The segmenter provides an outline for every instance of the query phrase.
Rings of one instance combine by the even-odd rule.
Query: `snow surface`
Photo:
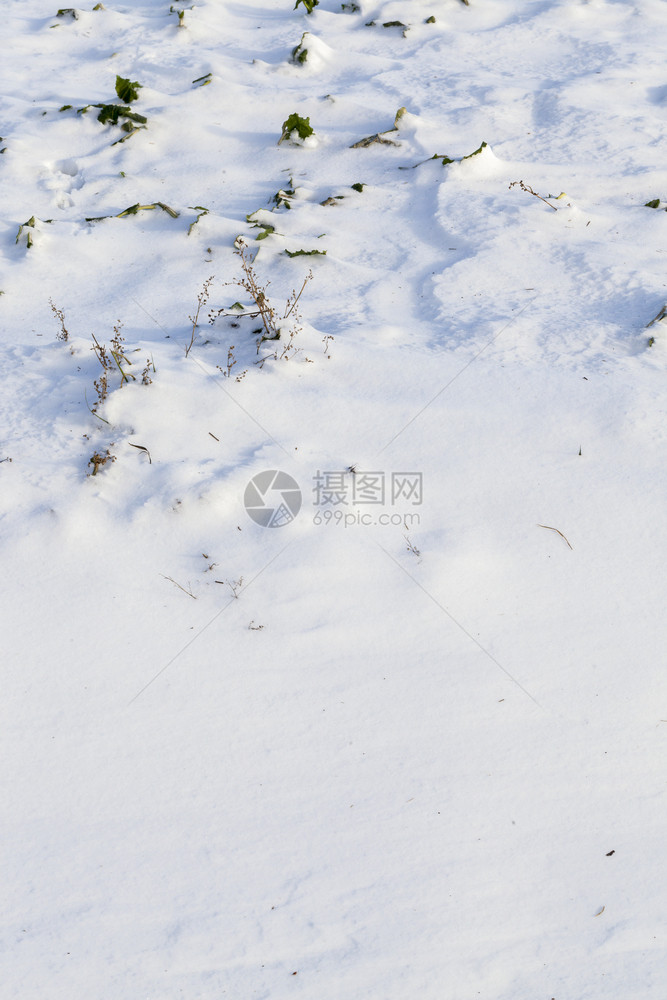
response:
[[[643,1000],[664,997],[667,966],[664,859],[667,624],[664,615],[667,325],[654,319],[667,303],[667,3],[649,0],[357,0],[357,11],[323,0],[310,16],[287,0],[111,3],[59,14],[47,0],[4,0],[2,13],[0,522],[3,577],[3,997],[30,1000],[312,999],[323,1000]],[[299,303],[303,323],[287,359],[261,361],[276,344],[256,345],[257,320],[207,314],[248,300],[234,240],[244,238],[277,315],[313,268]],[[302,508],[291,524],[262,528],[243,509],[248,481],[265,470],[284,470],[301,486]],[[116,103],[116,75],[142,84],[131,110],[149,119],[134,135],[98,121],[95,104]],[[110,372],[108,397],[93,415],[100,368],[92,337],[108,349],[119,321],[135,383]],[[392,476],[422,474],[423,496],[390,498]],[[277,141],[290,113],[310,118],[314,136]],[[353,502],[373,494],[367,472],[386,481],[384,504]],[[197,300],[213,276],[188,355]],[[290,210],[271,201],[278,190],[293,191]],[[305,63],[290,62],[304,32]],[[339,487],[326,504],[320,484]]]

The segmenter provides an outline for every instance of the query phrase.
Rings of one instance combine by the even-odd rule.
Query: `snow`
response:
[[[667,692],[664,615],[667,319],[656,319],[667,302],[665,149],[667,10],[661,0],[357,0],[357,12],[323,0],[310,15],[289,1],[109,4],[59,14],[46,0],[6,0],[3,12],[0,251],[0,538],[3,616],[4,996],[23,1000],[216,998],[579,1000],[662,1000],[667,952],[663,898]],[[302,508],[273,529],[256,524],[243,506],[249,481],[273,469],[296,479]],[[257,344],[258,323],[228,307],[250,304],[238,250],[243,247],[275,310],[282,339]],[[96,104],[116,103],[116,75],[142,84],[130,109],[148,120],[134,135],[98,121]],[[106,400],[93,387],[103,373],[92,337],[109,352],[117,328],[128,382],[112,362]],[[314,136],[278,142],[289,114],[309,118]],[[305,63],[289,60],[304,35]],[[283,315],[311,271],[294,313]]]

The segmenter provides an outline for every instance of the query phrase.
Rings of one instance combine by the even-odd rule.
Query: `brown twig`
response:
[[[215,277],[211,276],[203,283],[202,291],[198,294],[197,303],[197,307],[194,316],[188,317],[192,323],[192,327],[190,340],[185,349],[185,355],[187,358],[194,345],[200,312],[207,303],[210,295],[210,287]]]
[[[554,527],[541,524],[537,525],[546,529],[555,531],[565,540],[571,550],[573,548],[569,541],[566,537],[559,529]]]
[[[545,198],[534,191],[530,185],[526,185],[522,180],[513,182],[509,185],[509,189],[511,189],[515,186],[519,186],[521,190],[531,194],[546,204],[555,211],[558,211],[557,207],[552,204]]]
[[[192,598],[196,600],[196,597],[191,591],[184,588],[172,578],[163,574],[160,574],[163,578],[171,582],[186,594]]]

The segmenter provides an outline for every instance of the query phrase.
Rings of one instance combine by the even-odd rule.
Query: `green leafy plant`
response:
[[[315,7],[319,5],[319,0],[297,0],[293,9],[296,10],[300,4],[303,4],[307,14],[312,14]]]
[[[140,125],[146,125],[148,118],[131,110],[127,105],[138,99],[138,92],[142,85],[137,82],[117,75],[115,85],[116,94],[123,104],[97,104],[93,106],[101,109],[98,115],[98,121],[103,124],[109,123],[113,125],[117,124],[121,118],[126,120],[122,126],[124,131],[133,132],[137,130],[129,123],[133,122]],[[86,108],[80,110],[85,113]]]
[[[278,143],[279,144],[285,140],[293,137],[293,133],[296,133],[299,139],[303,140],[314,134],[314,131],[310,124],[310,118],[305,118],[300,116],[295,112],[290,115],[282,124],[282,133]]]
[[[295,195],[295,191],[292,185],[291,187],[284,189],[280,189],[271,199],[276,209],[283,207],[288,210],[292,209],[291,202]],[[290,178],[291,186],[293,183]]]
[[[269,223],[267,223],[255,218],[256,213],[251,213],[246,216],[246,221],[252,225],[254,229],[259,229],[262,231],[254,238],[258,241],[263,240],[275,232],[275,226]]]
[[[128,105],[137,100],[139,96],[138,91],[143,88],[140,83],[117,75],[115,85],[116,94],[123,103],[99,103],[89,104],[77,109],[76,114],[81,115],[86,113],[92,108],[99,108],[98,121],[102,124],[118,125],[122,120],[121,129],[128,134],[117,141],[122,142],[147,125],[148,118],[130,109]],[[71,110],[72,106],[67,104],[59,108],[60,113]]]
[[[129,78],[123,78],[117,74],[116,78],[115,89],[119,100],[125,104],[129,104],[138,99],[138,90],[142,89],[142,85],[136,81],[130,81]]]
[[[118,124],[119,119],[122,118],[141,124],[147,124],[147,118],[133,111],[129,107],[113,104],[96,104],[95,107],[102,109],[98,115],[98,121],[103,124]],[[128,126],[124,126],[127,131]]]
[[[325,250],[307,250],[301,249],[294,251],[290,251],[285,248],[285,253],[288,257],[292,258],[300,256],[305,256],[326,255],[327,251]]]

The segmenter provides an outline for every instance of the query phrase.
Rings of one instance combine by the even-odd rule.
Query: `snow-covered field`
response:
[[[287,0],[107,3],[60,11],[48,0],[4,0],[0,161],[0,550],[2,565],[3,996],[20,1000],[471,1000],[664,1000],[667,963],[664,856],[667,697],[665,600],[667,456],[667,320],[658,319],[667,303],[667,3],[646,0],[322,0],[311,13]]]

